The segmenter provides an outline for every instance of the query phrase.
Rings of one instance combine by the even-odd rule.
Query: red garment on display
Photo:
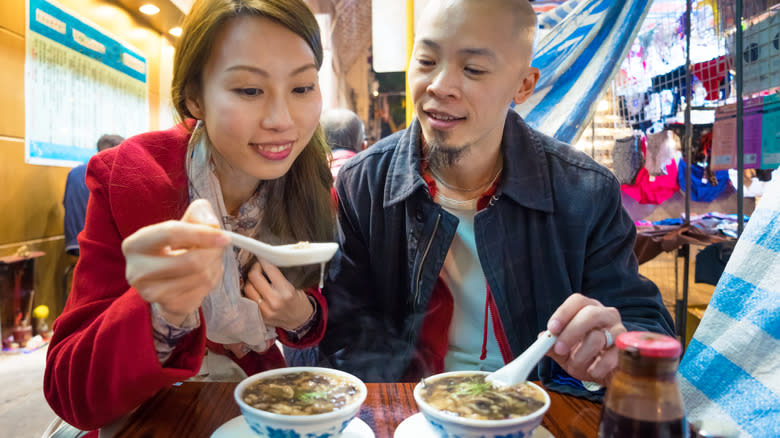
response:
[[[730,68],[730,58],[724,55],[714,59],[700,63],[694,64],[691,68],[691,72],[700,80],[707,91],[706,100],[719,100],[720,85],[728,76],[728,72]]]
[[[85,228],[78,238],[81,255],[75,270],[72,289],[64,311],[54,324],[54,334],[49,347],[43,387],[46,399],[56,414],[75,427],[85,430],[97,429],[117,420],[153,396],[161,389],[194,376],[200,369],[207,342],[204,323],[183,337],[164,366],[159,362],[153,340],[150,305],[126,282],[125,261],[120,245],[126,237],[145,226],[181,217],[189,204],[188,179],[185,167],[185,156],[190,133],[180,125],[166,131],[152,132],[130,138],[120,146],[103,151],[90,160],[87,173],[87,184],[90,189]],[[239,360],[227,353],[247,374],[287,366],[275,344],[262,354],[251,352]],[[321,321],[301,341],[293,343],[282,329],[276,329],[281,343],[301,348],[315,345],[323,336],[327,319],[327,303],[317,289],[306,291],[316,299],[322,312]],[[220,350],[218,345],[209,343],[211,351]]]
[[[659,205],[667,200],[680,190],[677,180],[677,166],[673,160],[666,167],[667,175],[656,176],[652,182],[646,168],[642,168],[637,175],[636,183],[632,185],[621,184],[621,190],[627,195],[636,200],[641,204],[654,204]]]
[[[641,204],[652,204],[659,205],[667,200],[680,190],[677,180],[678,171],[676,162],[672,158],[664,167],[666,174],[653,177],[652,179],[646,167],[642,167],[638,172],[634,184],[621,184],[621,191]],[[647,148],[646,139],[643,138],[642,147],[643,154],[647,155]]]

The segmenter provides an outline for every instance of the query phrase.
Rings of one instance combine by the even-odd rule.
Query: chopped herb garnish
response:
[[[306,392],[302,392],[296,395],[295,398],[300,401],[306,403],[312,403],[318,399],[323,400],[327,399],[327,392],[321,391],[310,391]]]
[[[488,391],[492,389],[493,387],[492,383],[488,382],[472,381],[468,381],[470,382],[465,382],[460,385],[454,395],[461,396],[474,396]]]

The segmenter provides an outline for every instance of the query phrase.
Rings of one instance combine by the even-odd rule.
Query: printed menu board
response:
[[[26,163],[59,166],[74,166],[87,161],[96,151],[96,143],[101,134],[116,134],[126,137],[147,131],[149,127],[147,68],[146,58],[136,49],[67,10],[52,0],[28,0],[25,72],[25,157]]]

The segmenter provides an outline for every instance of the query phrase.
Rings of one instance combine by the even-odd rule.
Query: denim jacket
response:
[[[672,321],[654,284],[638,274],[633,248],[636,229],[622,206],[618,181],[610,171],[569,146],[528,127],[518,114],[509,110],[504,127],[501,149],[504,159],[501,183],[486,208],[476,214],[474,225],[479,259],[494,299],[513,357],[525,350],[545,328],[549,318],[571,293],[578,292],[618,309],[627,328],[672,334]],[[368,381],[399,381],[412,360],[429,300],[456,231],[458,220],[434,202],[420,173],[420,123],[415,119],[410,128],[384,139],[343,165],[336,185],[339,201],[339,237],[341,249],[331,264],[324,290],[329,307],[328,328],[319,349],[329,365],[352,373]],[[531,378],[549,380],[556,368],[548,359]]]

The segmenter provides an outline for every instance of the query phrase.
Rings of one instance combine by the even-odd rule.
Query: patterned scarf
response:
[[[236,249],[232,251],[226,250],[223,255],[224,272],[222,282],[204,298],[202,305],[208,339],[214,342],[224,344],[245,344],[252,350],[259,352],[266,350],[267,341],[276,337],[275,328],[264,324],[257,303],[241,295],[244,279],[242,273],[246,273],[255,259],[249,251]],[[237,216],[229,215],[225,207],[220,184],[216,176],[211,156],[212,148],[209,144],[204,125],[199,121],[188,144],[186,168],[189,181],[189,189],[190,201],[201,198],[209,201],[216,214],[221,220],[222,228],[249,236],[256,236],[260,227],[265,199],[263,184],[249,200],[242,205]]]

